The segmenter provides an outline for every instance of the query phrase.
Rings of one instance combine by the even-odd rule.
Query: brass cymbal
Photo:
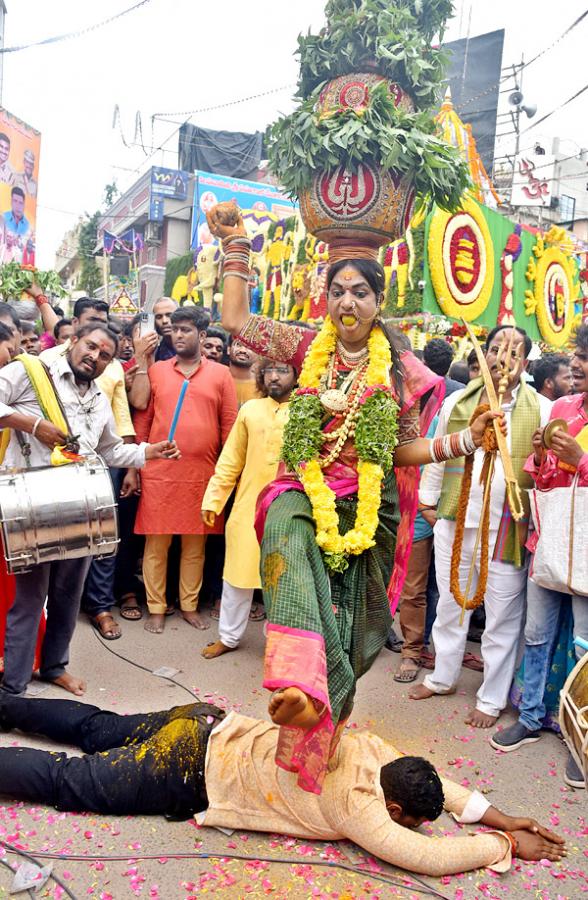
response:
[[[567,433],[569,430],[567,421],[561,418],[558,418],[550,421],[544,429],[542,437],[542,443],[547,449],[551,449],[553,435],[560,430]]]

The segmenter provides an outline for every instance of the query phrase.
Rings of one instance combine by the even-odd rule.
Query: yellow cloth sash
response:
[[[38,357],[25,354],[21,354],[14,358],[23,365],[34,391],[44,418],[50,421],[66,435],[69,430],[68,426],[47,369]],[[11,434],[10,429],[5,428],[0,435],[0,464],[2,464],[10,439]]]

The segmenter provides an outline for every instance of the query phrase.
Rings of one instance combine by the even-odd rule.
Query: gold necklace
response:
[[[341,361],[350,367],[355,367],[366,361],[369,354],[369,350],[367,345],[360,349],[359,351],[353,352],[346,350],[340,340],[338,338],[336,349]]]

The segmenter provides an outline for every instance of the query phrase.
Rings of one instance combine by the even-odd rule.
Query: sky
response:
[[[292,110],[292,95],[297,76],[296,41],[299,33],[320,28],[324,22],[322,0],[225,0],[216,4],[199,0],[151,0],[146,5],[108,25],[71,40],[4,55],[2,106],[42,132],[37,225],[37,266],[52,268],[55,252],[65,232],[76,224],[78,217],[102,207],[104,186],[114,180],[123,191],[150,165],[177,166],[177,128],[187,113],[272,91],[264,97],[193,115],[190,121],[207,128],[231,130],[262,130],[279,115]],[[550,45],[588,6],[585,0],[455,0],[456,13],[447,30],[446,40],[506,28],[503,66],[529,58]],[[100,4],[68,0],[7,0],[6,48],[90,26],[133,5],[131,0],[101,0]],[[588,41],[588,16],[575,30],[525,70],[523,89],[526,102],[538,105],[536,119],[555,108],[586,83],[584,63]],[[567,153],[588,146],[588,92],[524,136],[529,145],[559,136]],[[138,112],[142,126],[142,143],[135,131]],[[165,114],[166,121],[152,119],[153,114]],[[499,143],[496,154],[509,147]]]

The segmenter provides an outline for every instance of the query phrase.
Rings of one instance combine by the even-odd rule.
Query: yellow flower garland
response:
[[[360,460],[358,466],[358,504],[354,527],[342,536],[339,532],[339,519],[336,509],[336,495],[326,484],[319,459],[308,460],[300,469],[299,474],[304,489],[310,501],[317,530],[316,539],[324,553],[336,555],[358,555],[375,545],[375,535],[379,522],[378,516],[384,472],[380,465]],[[322,376],[327,372],[330,358],[336,349],[337,331],[328,316],[321,331],[311,345],[304,362],[299,382],[301,388],[319,389]],[[392,360],[390,346],[386,337],[380,328],[374,327],[368,341],[369,360],[366,376],[366,386],[389,385]]]

